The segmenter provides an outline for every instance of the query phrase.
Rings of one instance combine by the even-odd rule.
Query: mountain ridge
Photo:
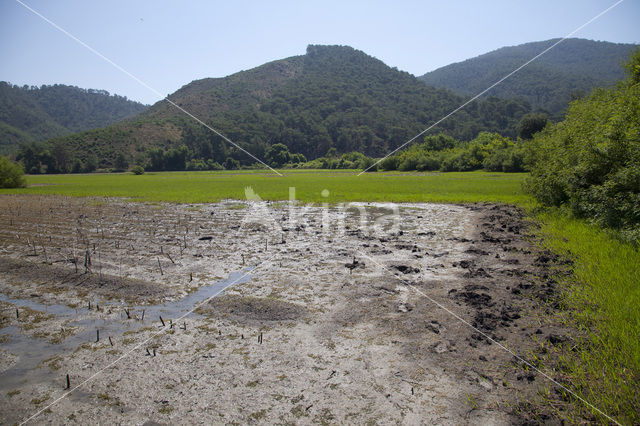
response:
[[[489,94],[503,98],[520,98],[528,101],[534,110],[543,110],[559,120],[572,98],[583,96],[596,87],[611,85],[625,76],[620,64],[628,59],[629,55],[636,45],[574,38],[563,41],[491,90]],[[418,78],[427,84],[439,87],[447,88],[462,96],[473,96],[485,89],[560,40],[556,39],[532,42],[511,46],[506,46],[466,60],[447,65],[422,75]]]
[[[103,127],[134,115],[144,110],[146,106],[118,95],[111,95],[104,90],[86,89],[61,84],[36,86],[18,86],[2,81],[0,85],[0,151],[8,151],[21,143],[42,141],[80,131]]]
[[[301,153],[310,158],[321,156],[334,146],[338,152],[360,151],[368,155],[381,155],[404,142],[464,102],[463,98],[447,90],[427,86],[411,74],[392,68],[363,52],[347,46],[327,46],[309,45],[306,54],[269,62],[258,67],[221,78],[200,79],[185,85],[169,96],[171,100],[261,159],[270,145],[283,142],[293,152]],[[89,153],[105,160],[101,167],[109,167],[118,152],[124,152],[130,161],[140,163],[150,149],[170,150],[185,145],[191,158],[210,159],[221,162],[229,156],[247,165],[254,161],[237,150],[166,102],[160,101],[138,115],[106,128],[71,135],[51,141],[55,145],[62,145],[81,160]],[[517,122],[531,108],[523,102],[491,98],[471,104],[436,129],[464,139],[472,139],[481,130],[495,131],[514,136]]]

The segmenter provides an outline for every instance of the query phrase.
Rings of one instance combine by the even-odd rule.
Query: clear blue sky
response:
[[[149,1],[23,0],[29,5],[165,95],[196,79],[207,77],[220,77],[274,60],[304,53],[308,44],[339,44],[353,46],[391,65],[416,75],[505,46],[562,37],[612,4],[614,0],[460,1],[320,1]],[[0,80],[32,85],[59,83],[106,90],[146,103],[158,101],[159,97],[58,31],[13,0],[0,0]],[[613,42],[640,43],[640,0],[626,0],[616,8],[574,36]]]

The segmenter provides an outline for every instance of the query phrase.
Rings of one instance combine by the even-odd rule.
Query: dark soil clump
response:
[[[254,297],[248,296],[228,295],[224,295],[212,299],[204,306],[199,308],[198,312],[203,314],[229,316],[235,319],[250,320],[262,322],[277,321],[294,321],[298,320],[306,315],[307,311],[305,307],[297,304],[273,298]]]

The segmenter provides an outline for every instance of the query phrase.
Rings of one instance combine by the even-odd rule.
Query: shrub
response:
[[[224,170],[224,167],[217,162],[212,159],[208,159],[207,162],[207,166],[208,170],[216,171],[223,170]]]
[[[397,170],[399,166],[399,159],[398,157],[394,155],[386,158],[379,163],[380,167],[384,170],[390,171]]]
[[[266,150],[265,157],[266,162],[272,167],[281,167],[291,161],[291,154],[288,147],[281,143],[277,143],[272,145]]]
[[[24,177],[24,172],[21,166],[13,162],[8,158],[4,156],[0,156],[0,188],[11,188],[26,187],[26,181]]]
[[[517,126],[517,133],[519,137],[526,140],[531,138],[537,133],[544,129],[548,122],[547,114],[541,113],[529,113],[524,116],[520,121]]]
[[[225,161],[223,165],[226,170],[235,170],[239,169],[240,165],[239,161],[233,158],[229,157],[225,160]]]
[[[424,156],[419,159],[416,170],[421,171],[432,171],[439,170],[441,165],[440,164],[440,163],[436,158]]]
[[[143,167],[139,165],[135,165],[131,170],[134,175],[140,175],[144,174],[145,171]]]
[[[526,183],[526,189],[541,202],[548,205],[567,205],[577,217],[589,218],[600,225],[618,229],[627,236],[640,235],[640,83],[634,83],[632,74],[628,80],[611,89],[597,89],[587,98],[573,102],[564,121],[546,129],[536,135],[529,145],[526,159],[530,166],[531,176]]]

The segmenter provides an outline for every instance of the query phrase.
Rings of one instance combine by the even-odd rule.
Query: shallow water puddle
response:
[[[198,303],[218,295],[231,286],[248,282],[251,278],[250,273],[253,268],[247,268],[242,271],[232,273],[226,279],[220,280],[211,285],[203,286],[181,299],[155,305],[148,305],[130,309],[114,303],[97,302],[100,310],[96,311],[96,303],[81,308],[73,308],[63,305],[46,305],[30,300],[10,298],[0,293],[0,301],[11,304],[20,309],[26,308],[53,316],[52,321],[62,321],[64,329],[80,329],[57,344],[26,334],[20,327],[12,325],[0,329],[1,348],[5,352],[17,357],[10,366],[6,366],[12,359],[4,359],[5,366],[0,366],[0,392],[8,392],[25,383],[29,382],[50,380],[53,373],[43,362],[51,359],[57,355],[68,353],[75,350],[84,343],[96,342],[98,329],[100,340],[121,339],[122,333],[134,331],[153,324],[161,327],[160,316],[168,326],[173,319],[191,316],[200,316],[192,310]],[[128,316],[125,309],[129,309]]]

